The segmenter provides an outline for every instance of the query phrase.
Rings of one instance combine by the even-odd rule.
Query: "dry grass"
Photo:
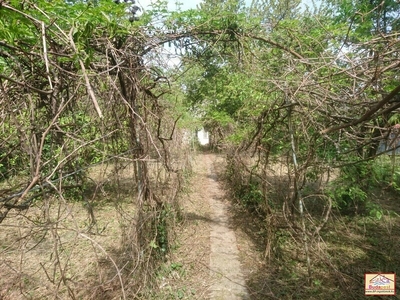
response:
[[[37,201],[27,210],[18,212],[13,210],[0,225],[0,300],[34,299],[134,299],[141,296],[141,290],[150,279],[152,248],[147,245],[143,255],[135,243],[137,208],[137,187],[135,183],[134,167],[132,163],[100,165],[90,169],[88,184],[80,196],[75,194],[80,200],[66,200],[57,194]],[[158,188],[161,199],[167,201],[173,199],[178,191],[176,175],[168,175],[159,163],[151,162],[149,166],[150,182],[153,188]],[[151,223],[155,213],[150,209],[143,217]],[[147,266],[149,270],[144,272]]]
[[[151,299],[209,299],[209,288],[211,284],[210,277],[209,261],[210,249],[210,232],[209,223],[210,209],[208,203],[208,196],[202,187],[208,183],[207,176],[208,172],[200,162],[202,158],[198,158],[193,161],[194,175],[187,184],[186,193],[181,195],[179,199],[181,210],[181,221],[175,229],[176,239],[169,254],[163,264],[157,269],[157,281],[151,292]]]
[[[0,258],[0,298],[13,300],[26,298],[39,299],[59,298],[64,299],[96,299],[97,295],[105,293],[109,290],[115,291],[118,286],[122,294],[123,282],[119,277],[127,262],[122,262],[118,254],[122,250],[123,240],[127,235],[127,229],[132,225],[135,208],[134,193],[124,194],[122,189],[115,193],[118,186],[127,188],[128,182],[133,186],[132,169],[128,168],[119,174],[119,182],[114,181],[109,166],[99,166],[91,171],[92,184],[91,191],[84,194],[85,201],[68,202],[57,196],[52,196],[44,200],[38,201],[26,211],[11,214],[1,223],[0,240],[1,247]]]
[[[287,169],[277,163],[270,166],[263,183],[267,185],[267,195],[272,207],[272,214],[263,214],[261,210],[247,209],[240,198],[235,200],[232,210],[238,243],[243,252],[241,262],[247,277],[247,287],[253,299],[365,299],[363,285],[365,272],[400,272],[400,258],[399,254],[400,236],[400,207],[398,203],[398,193],[391,189],[376,189],[368,191],[368,200],[382,208],[384,214],[381,219],[368,215],[341,215],[338,210],[333,210],[325,227],[316,235],[312,237],[313,228],[320,223],[326,204],[325,200],[310,196],[305,200],[307,227],[310,233],[308,239],[312,271],[311,285],[308,284],[308,276],[306,260],[300,229],[292,226],[282,215],[282,203],[290,197],[290,189],[288,184]],[[249,175],[237,169],[234,173],[237,188],[241,182],[247,185]],[[310,195],[318,189],[319,194],[325,185],[320,186],[315,189],[311,186]],[[330,179],[337,177],[338,173],[333,173]]]
[[[89,172],[92,182],[85,193],[85,202],[67,202],[57,197],[37,202],[29,210],[9,216],[0,226],[0,299],[122,299],[125,295],[125,299],[207,299],[210,282],[208,265],[209,249],[208,207],[203,204],[205,195],[189,192],[181,197],[181,219],[171,240],[178,234],[179,242],[169,244],[171,252],[166,255],[161,264],[155,265],[136,251],[133,242],[136,207],[135,188],[132,164],[115,170],[115,165],[99,166]],[[232,205],[231,212],[247,286],[252,299],[321,299],[321,294],[327,299],[363,299],[363,272],[400,272],[400,259],[398,247],[400,243],[400,209],[398,205],[398,195],[392,189],[380,190],[371,190],[369,196],[384,209],[384,216],[379,220],[366,216],[344,216],[335,211],[320,234],[310,239],[310,247],[313,276],[311,285],[307,285],[307,273],[305,257],[301,240],[287,225],[284,218],[275,215],[268,219],[260,217],[238,205]],[[149,165],[152,183],[166,199],[172,197],[176,189],[169,187],[171,178],[158,164]],[[284,170],[276,165],[270,178],[278,196],[288,192]],[[222,178],[224,171],[223,159],[219,159],[216,169]],[[192,177],[191,185],[202,185],[201,176]],[[268,241],[272,242],[270,260],[265,255]],[[153,275],[142,271],[146,263],[154,271]],[[197,174],[202,174],[201,166],[194,163]],[[93,217],[88,210],[88,204],[93,210]]]
[[[113,285],[115,280],[107,274],[112,272],[116,275],[123,266],[116,266],[114,271],[103,268],[112,260],[117,261],[115,254],[121,241],[117,241],[122,235],[121,217],[112,206],[105,206],[95,211],[97,222],[96,227],[100,230],[89,231],[89,219],[85,210],[80,203],[50,205],[56,199],[49,199],[49,208],[35,207],[24,213],[7,219],[2,225],[1,238],[2,247],[1,254],[0,283],[3,299],[24,299],[25,297],[40,298],[66,297],[69,291],[71,298],[91,298],[90,294],[98,288],[107,289],[108,285]],[[52,217],[44,217],[48,221],[43,221],[43,209]],[[134,207],[131,205],[125,205],[129,209]]]

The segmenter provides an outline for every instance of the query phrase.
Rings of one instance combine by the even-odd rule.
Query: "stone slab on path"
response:
[[[212,283],[210,290],[210,299],[217,300],[235,300],[250,299],[245,285],[245,281],[242,273],[239,258],[239,251],[237,246],[235,233],[230,224],[228,209],[230,203],[227,201],[225,193],[217,180],[217,176],[213,166],[213,160],[217,156],[213,155],[204,155],[203,158],[208,171],[208,185],[203,188],[207,189],[208,199],[211,211],[210,240],[210,268]]]

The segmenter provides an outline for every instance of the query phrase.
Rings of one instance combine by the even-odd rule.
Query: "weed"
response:
[[[253,183],[251,183],[247,185],[243,185],[237,192],[237,197],[243,205],[247,208],[252,209],[250,210],[257,209],[264,201],[264,196],[262,192],[259,188],[257,184]]]

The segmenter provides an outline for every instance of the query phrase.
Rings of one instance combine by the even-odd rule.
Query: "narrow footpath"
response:
[[[227,201],[225,193],[218,182],[216,173],[214,169],[213,162],[215,156],[209,154],[201,156],[204,166],[207,170],[208,176],[208,181],[206,186],[198,188],[203,188],[205,192],[204,196],[208,199],[211,211],[210,242],[210,273],[212,284],[210,288],[210,299],[220,300],[249,299],[245,285],[245,281],[241,270],[241,266],[239,260],[239,251],[237,246],[235,233],[230,224],[227,209],[230,203]]]
[[[164,294],[158,296],[158,299],[223,300],[241,300],[250,299],[246,286],[246,281],[243,275],[244,269],[239,260],[251,253],[246,246],[249,242],[244,242],[242,236],[236,236],[230,214],[230,202],[221,184],[218,180],[217,175],[222,170],[223,158],[214,154],[200,154],[192,161],[193,173],[187,194],[182,197],[181,202],[182,216],[183,220],[176,232],[178,247],[169,258],[169,264],[175,269],[165,276],[160,285]],[[239,240],[241,249],[246,253],[239,252],[238,247]]]

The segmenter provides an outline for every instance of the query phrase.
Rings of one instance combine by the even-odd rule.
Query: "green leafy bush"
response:
[[[348,214],[353,214],[364,213],[366,210],[367,196],[366,189],[368,180],[367,175],[369,174],[368,165],[363,163],[354,165],[346,166],[341,169],[340,176],[329,185],[328,194],[333,201],[333,206],[343,213]]]
[[[238,199],[240,200],[241,204],[250,209],[254,209],[254,210],[264,203],[264,196],[258,185],[255,183],[249,183],[251,184],[241,186],[239,190],[238,188],[237,195]]]

